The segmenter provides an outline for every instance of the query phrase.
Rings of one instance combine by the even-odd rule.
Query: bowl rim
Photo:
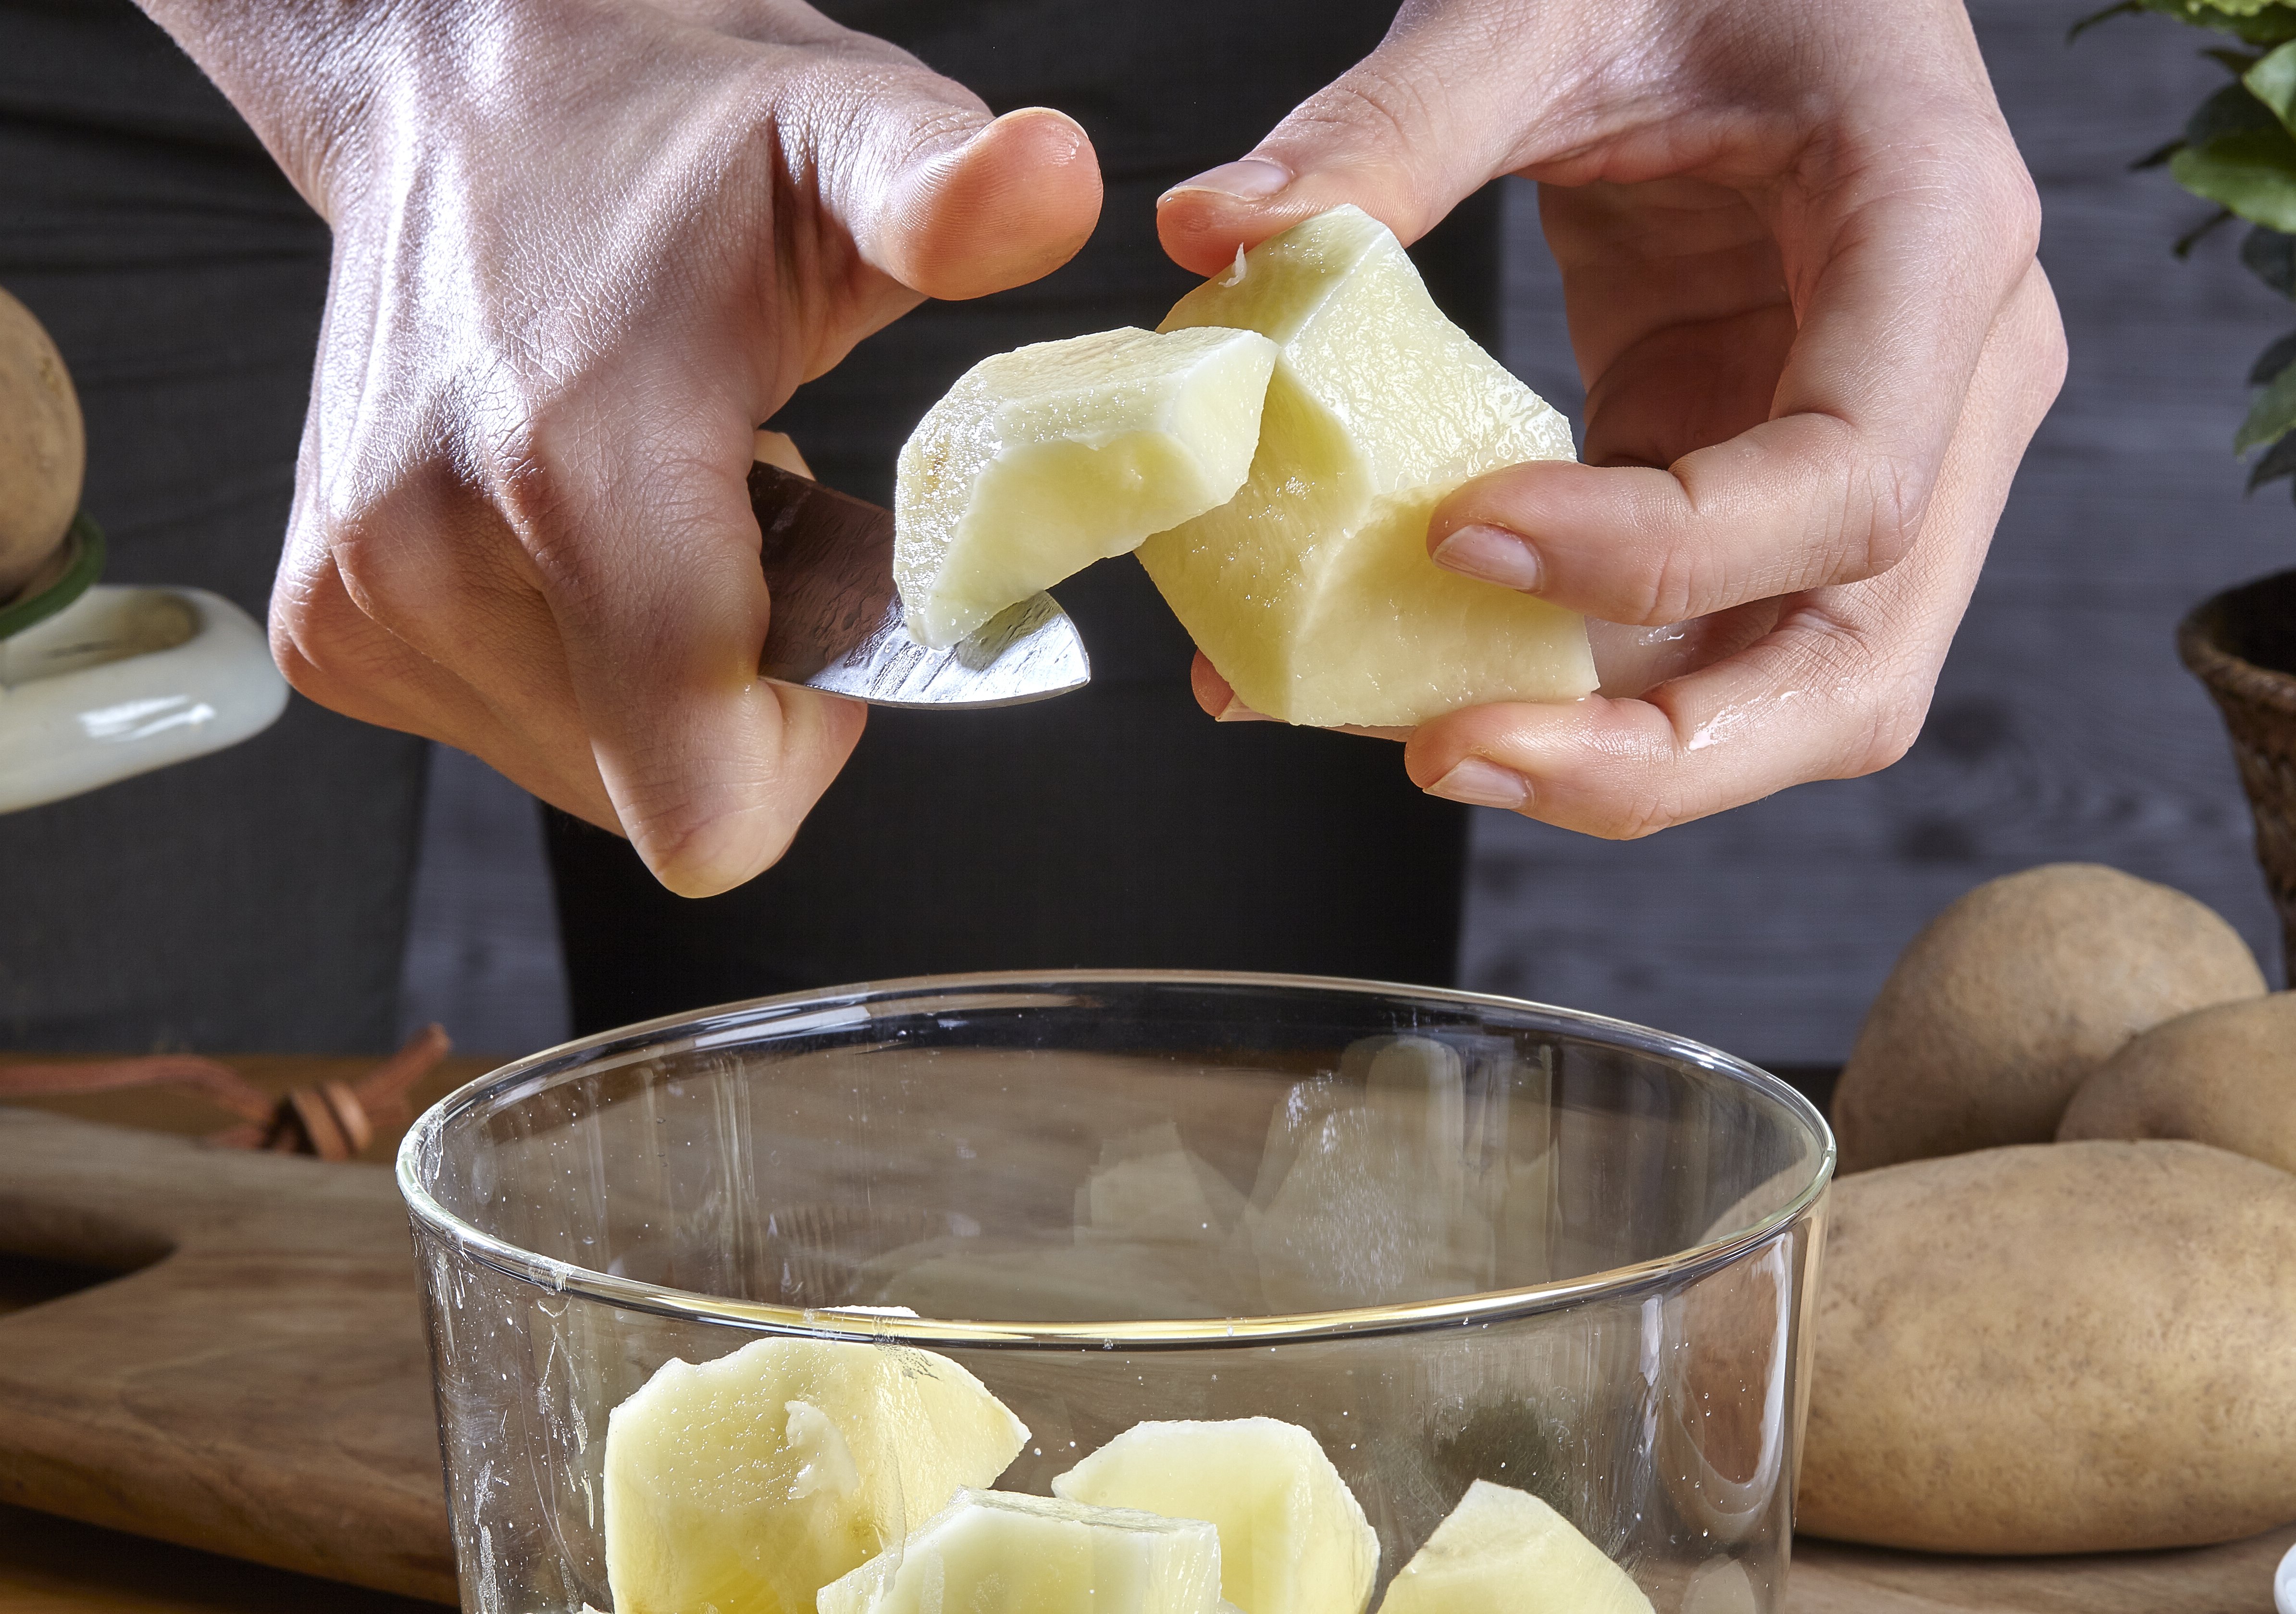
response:
[[[1836,1172],[1837,1145],[1824,1115],[1808,1097],[1772,1073],[1708,1045],[1621,1020],[1501,995],[1357,979],[1267,972],[1153,970],[989,971],[909,977],[759,997],[640,1021],[558,1045],[482,1074],[430,1105],[407,1129],[397,1152],[393,1174],[416,1229],[445,1238],[464,1257],[556,1296],[576,1296],[631,1311],[766,1333],[957,1348],[1218,1348],[1360,1337],[1480,1323],[1562,1308],[1599,1294],[1623,1295],[1692,1279],[1733,1263],[1782,1235],[1820,1204]],[[423,1162],[451,1120],[482,1104],[548,1087],[577,1072],[613,1068],[595,1057],[626,1044],[624,1063],[740,1041],[784,1021],[784,1030],[865,1023],[873,1005],[958,992],[1048,993],[1095,986],[1235,987],[1344,995],[1401,996],[1454,1008],[1494,1010],[1680,1061],[1750,1088],[1806,1125],[1819,1145],[1808,1180],[1784,1203],[1738,1232],[1652,1259],[1565,1280],[1400,1305],[1247,1317],[1067,1322],[958,1320],[889,1316],[845,1308],[802,1308],[716,1296],[624,1278],[527,1250],[449,1212],[425,1187]]]

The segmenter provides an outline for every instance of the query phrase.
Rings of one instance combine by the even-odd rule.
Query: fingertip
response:
[[[1037,279],[1065,264],[1090,237],[1098,219],[1103,192],[1096,155],[1087,134],[1075,120],[1052,108],[1032,107],[1008,112],[982,127],[964,144],[913,168],[893,212],[886,270],[911,290],[938,299],[956,300],[979,297]]]
[[[1194,656],[1190,671],[1192,691],[1201,708],[1207,715],[1218,718],[1234,702],[1234,690],[1200,651]]]
[[[1338,172],[1305,171],[1282,156],[1264,151],[1205,172],[1168,190],[1157,201],[1159,242],[1174,262],[1206,278],[1229,269],[1239,249],[1247,250],[1300,223],[1343,205],[1353,205],[1383,223],[1406,244],[1416,240],[1438,217],[1418,200],[1415,188],[1406,176],[1382,169],[1355,168]]]

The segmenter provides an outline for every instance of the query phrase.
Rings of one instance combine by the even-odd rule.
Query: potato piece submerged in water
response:
[[[1548,1503],[1521,1490],[1479,1479],[1391,1583],[1380,1606],[1380,1614],[1651,1614],[1652,1604],[1632,1578]]]
[[[1021,1495],[969,1489],[898,1544],[821,1590],[816,1607],[824,1614],[1218,1614],[1220,1580],[1219,1543],[1212,1524]]]
[[[617,1614],[684,1614],[710,1607],[724,1614],[813,1614],[817,1591],[890,1545],[945,1505],[961,1487],[988,1485],[1005,1469],[1028,1438],[1027,1429],[964,1367],[944,1356],[908,1347],[773,1337],[704,1364],[669,1361],[610,1415],[604,1460],[604,1530],[608,1576]]]
[[[1127,328],[1021,348],[976,364],[925,416],[901,450],[897,474],[895,575],[912,635],[930,645],[952,645],[1008,605],[1229,499],[1242,482],[1255,450],[1275,347],[1266,337],[1237,330],[1193,330],[1163,335]]]
[[[1219,1531],[1222,1594],[1245,1614],[1363,1614],[1376,1574],[1379,1544],[1357,1502],[1311,1433],[1296,1425],[1264,1416],[1240,1420],[1146,1421],[1134,1426],[1053,1480],[1054,1493],[1063,1500],[1211,1521]]]
[[[2296,1295],[2288,1277],[2296,1240],[2296,1177],[2228,1151],[2183,1142],[2082,1142],[1995,1149],[1885,1167],[1837,1182],[1814,1326],[1814,1381],[1800,1471],[1796,1527],[1816,1535],[1919,1551],[1988,1553],[2061,1553],[2190,1545],[2240,1538],[2296,1516]]]
[[[2166,1020],[2209,1004],[2262,995],[2267,983],[2242,938],[2212,910],[2185,894],[2097,864],[2069,864],[2041,866],[1982,884],[1946,908],[1906,948],[1868,1013],[1835,1090],[1830,1110],[1844,1174],[1909,1159],[2051,1139],[2077,1086],[2133,1036]]]
[[[1576,700],[1597,684],[1582,619],[1533,596],[1437,567],[1426,551],[1427,520],[1439,500],[1471,477],[1520,461],[1574,458],[1568,423],[1440,314],[1393,233],[1357,209],[1342,206],[1252,248],[1236,273],[1210,280],[1177,303],[1160,329],[1234,326],[1262,332],[1279,346],[1250,477],[1234,499],[1140,546],[1139,558],[1198,645],[1245,702],[1264,715],[1302,725],[1404,725],[1483,701]]]

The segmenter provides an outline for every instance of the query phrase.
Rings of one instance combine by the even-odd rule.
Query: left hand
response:
[[[1537,180],[1587,397],[1583,463],[1523,463],[1473,479],[1438,506],[1428,537],[1439,564],[1546,597],[1589,616],[1602,692],[1575,704],[1494,704],[1447,714],[1408,734],[1405,767],[1423,789],[1603,836],[1636,837],[1814,779],[1869,774],[1899,758],[1915,736],[2025,447],[2062,382],[2066,348],[2053,296],[2037,258],[2039,204],[1994,98],[1964,11],[1951,0],[1637,0],[1596,8],[1549,0],[1411,0],[1373,55],[1288,117],[1250,155],[1174,189],[1160,202],[1160,235],[1176,261],[1210,275],[1246,247],[1332,206],[1353,201],[1412,242],[1485,182],[1514,172]],[[1198,698],[1217,715],[1232,697],[1199,657]]]

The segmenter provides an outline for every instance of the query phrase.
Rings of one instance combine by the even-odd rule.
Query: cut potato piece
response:
[[[966,1370],[948,1358],[907,1347],[799,1339],[767,1339],[699,1366],[673,1358],[610,1415],[604,1458],[604,1528],[608,1577],[617,1614],[811,1614],[818,1590],[889,1546],[941,1509],[962,1487],[988,1485],[1008,1465],[1028,1437],[1028,1430]]]
[[[1630,1577],[1546,1502],[1521,1490],[1479,1479],[1388,1587],[1379,1614],[1652,1614],[1652,1604]]]
[[[968,1489],[905,1541],[824,1588],[817,1600],[818,1614],[1217,1614],[1220,1577],[1218,1537],[1210,1523],[1021,1495]]]
[[[1052,1482],[1055,1495],[1066,1500],[1211,1521],[1219,1531],[1222,1595],[1246,1614],[1362,1614],[1376,1575],[1379,1544],[1358,1503],[1312,1435],[1303,1428],[1268,1417],[1223,1421],[1148,1421],[1136,1424]]]
[[[1581,619],[1533,597],[1439,569],[1426,552],[1427,520],[1438,501],[1470,477],[1522,460],[1573,458],[1569,424],[1439,313],[1394,235],[1360,210],[1346,206],[1298,225],[1246,253],[1240,273],[1210,280],[1177,303],[1160,328],[1240,327],[1264,332],[1279,345],[1250,475],[1234,500],[1144,544],[1136,553],[1177,615],[1238,696],[1261,714],[1303,725],[1411,725],[1458,707],[1501,700],[1575,700],[1597,682]]]
[[[912,635],[931,646],[953,644],[1002,610],[1096,561],[1131,551],[1145,537],[1226,502],[1242,483],[1259,437],[1261,406],[1275,358],[1274,343],[1250,331],[1195,329],[1162,335],[1126,328],[1019,348],[982,360],[931,409],[902,448],[897,470],[895,577]]]
[[[1168,1121],[1105,1143],[1100,1161],[1075,1195],[1075,1225],[1078,1243],[1111,1240],[1141,1242],[1219,1243],[1242,1217],[1244,1199],[1218,1170],[1184,1147],[1176,1124]]]

